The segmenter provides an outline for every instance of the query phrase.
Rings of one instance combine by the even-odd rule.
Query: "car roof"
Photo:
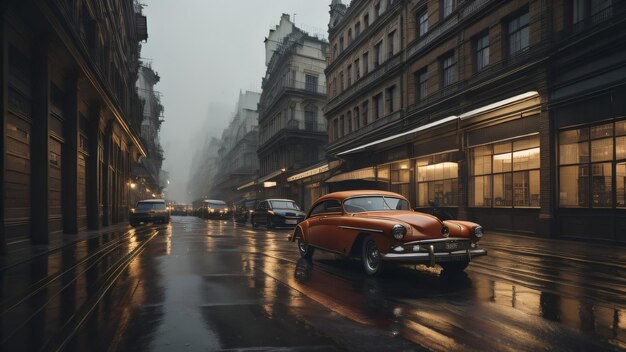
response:
[[[392,192],[376,190],[352,190],[348,191],[341,191],[327,194],[319,198],[318,201],[328,199],[332,199],[345,200],[345,199],[357,196],[386,196],[395,197],[403,199],[407,199],[405,197],[399,194]]]
[[[141,200],[137,202],[139,203],[163,203],[166,201],[163,199],[145,199],[147,200]]]

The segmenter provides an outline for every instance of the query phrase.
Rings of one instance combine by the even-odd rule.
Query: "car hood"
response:
[[[377,212],[369,212],[357,213],[352,216],[356,217],[360,217],[372,219],[376,219],[399,222],[404,223],[405,226],[410,226],[413,231],[404,239],[410,241],[415,240],[439,238],[443,238],[442,231],[444,224],[440,219],[432,215],[423,213],[408,211],[394,211],[384,212],[379,211]]]

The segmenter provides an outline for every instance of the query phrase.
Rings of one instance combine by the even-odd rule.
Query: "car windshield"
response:
[[[275,209],[284,209],[295,210],[299,210],[299,207],[292,201],[271,201],[272,208]]]
[[[228,205],[224,204],[208,203],[207,206],[208,208],[220,210],[222,209],[226,209]]]
[[[344,201],[344,208],[346,212],[353,213],[373,211],[400,210],[409,210],[409,203],[405,200],[398,198],[379,196],[368,196],[366,197],[358,197],[349,199]]]
[[[160,210],[166,210],[166,206],[164,202],[139,202],[136,207],[136,211],[141,211]]]

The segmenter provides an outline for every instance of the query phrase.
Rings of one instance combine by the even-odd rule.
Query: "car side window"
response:
[[[334,199],[326,201],[326,212],[341,212],[341,205],[339,201]]]
[[[312,209],[310,213],[310,216],[316,215],[324,212],[325,210],[325,203],[327,202],[321,202]]]

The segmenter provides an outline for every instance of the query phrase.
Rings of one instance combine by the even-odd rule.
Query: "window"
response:
[[[333,47],[333,59],[337,58],[338,54],[337,44],[334,44]]]
[[[314,105],[308,105],[305,109],[305,130],[310,131],[316,131],[318,130],[317,119],[317,107]]]
[[[613,0],[572,0],[572,24],[576,25],[585,21],[586,19],[591,18],[591,23],[595,24],[606,19],[612,15],[613,10],[612,6]]]
[[[365,52],[363,55],[363,74],[366,75],[369,71],[368,62],[369,64],[369,56],[368,52]]]
[[[396,93],[396,86],[394,85],[386,89],[386,98],[387,110],[389,114],[393,113],[396,109],[395,105]]]
[[[343,115],[341,115],[339,121],[339,136],[342,137],[345,135],[345,120]]]
[[[442,69],[442,79],[443,87],[446,87],[457,81],[456,80],[456,60],[453,53],[451,53],[443,58],[441,61]]]
[[[337,118],[336,117],[333,121],[333,134],[334,140],[337,140],[339,137],[339,122]]]
[[[404,161],[398,162],[391,164],[390,173],[390,191],[401,194],[406,198],[409,197],[411,169],[409,159]]]
[[[430,206],[434,205],[441,206],[458,206],[458,164],[454,162],[444,162],[434,163],[432,158],[418,160],[415,165],[417,170],[416,177],[417,206]]]
[[[425,10],[420,13],[419,12],[417,16],[418,30],[418,37],[422,37],[428,33],[428,12],[429,11]]]
[[[360,64],[359,59],[356,59],[354,63],[355,71],[355,81],[359,79],[360,77]]]
[[[339,76],[340,84],[340,92],[343,92],[345,90],[344,81],[344,75],[343,71],[340,71],[340,78]]]
[[[340,212],[341,210],[341,205],[339,201],[334,199],[332,200],[327,200],[317,205],[311,210],[310,215],[311,216],[322,213],[333,212]]]
[[[354,123],[353,123],[355,130],[361,129],[360,128],[360,120],[359,111],[359,107],[355,107],[354,109],[353,116]]]
[[[381,4],[382,3],[378,2],[374,5],[374,13],[377,19],[382,13],[382,9]]]
[[[416,91],[416,102],[422,100],[427,97],[428,91],[428,83],[427,70],[428,69],[424,68],[415,73]]]
[[[470,206],[477,207],[498,207],[502,208],[519,207],[539,207],[540,188],[540,158],[539,135],[534,135],[513,140],[478,147],[471,149],[470,186]]]
[[[362,103],[362,121],[363,121],[362,125],[365,126],[368,124],[369,103],[367,100]]]
[[[522,51],[527,49],[529,46],[529,15],[527,11],[525,13],[515,18],[508,23],[508,52],[510,56],[512,56]]]
[[[347,86],[349,87],[352,83],[352,65],[348,65],[347,68],[346,75],[347,73]]]
[[[626,167],[626,120],[618,122],[563,131],[559,133],[559,206],[566,208],[612,208],[614,203],[613,196],[613,182],[616,190],[615,207],[626,208],[624,187]]]
[[[344,37],[342,37],[344,36],[340,37],[339,42],[339,51],[342,52],[344,51]]]
[[[395,53],[395,44],[396,30],[395,30],[388,34],[387,40],[388,54],[388,56],[386,57],[391,58]]]
[[[333,90],[333,96],[337,96],[337,86],[336,77],[334,77],[332,82]]]
[[[384,116],[384,110],[382,93],[375,96],[374,97],[374,120],[375,120]]]
[[[489,38],[488,33],[479,37],[475,41],[475,64],[476,72],[483,70],[489,63]]]
[[[305,88],[307,91],[316,92],[318,91],[318,76],[306,74],[305,77]]]
[[[346,132],[348,134],[352,132],[353,130],[353,126],[352,115],[350,111],[349,110],[346,114],[346,121],[347,125]]]
[[[355,37],[359,36],[361,32],[361,25],[359,21],[358,20],[355,24]]]
[[[350,29],[348,29],[347,40],[348,40],[347,44],[348,42],[348,46],[352,41],[352,30]]]
[[[441,0],[441,6],[442,12],[441,10],[442,17],[441,15],[442,18],[446,18],[454,11],[455,5],[455,0]]]
[[[381,41],[375,45],[374,48],[374,68],[376,68],[381,64],[383,60],[382,55],[382,41]]]
[[[369,14],[365,14],[363,18],[364,26],[364,28],[368,28],[370,23],[369,20]]]

